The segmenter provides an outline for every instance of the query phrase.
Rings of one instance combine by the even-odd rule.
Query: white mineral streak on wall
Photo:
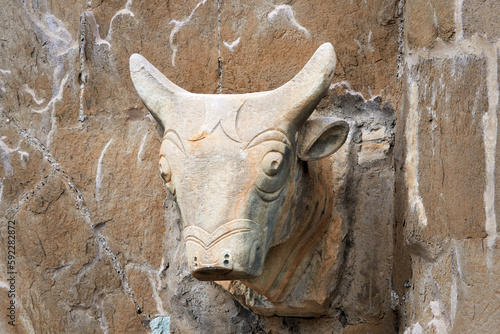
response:
[[[99,193],[101,188],[101,184],[103,179],[103,175],[102,171],[103,167],[103,159],[106,152],[111,143],[112,143],[113,139],[110,139],[103,149],[99,157],[98,162],[96,176],[96,201],[100,200],[100,195]]]
[[[30,11],[27,6],[28,0],[24,4],[25,12],[49,46],[49,49],[54,56],[62,56],[66,54],[70,51],[77,48],[77,43],[73,40],[69,31],[65,29],[63,22],[50,13],[45,13],[41,14],[43,21],[38,18],[38,13]],[[33,1],[31,1],[31,8],[33,5]]]
[[[0,288],[3,288],[7,290],[10,290],[10,287],[8,283],[1,281],[0,282]]]
[[[366,45],[366,49],[371,52],[374,52],[375,49],[374,48],[371,44],[372,34],[373,34],[371,30],[370,29],[368,36]],[[358,47],[357,53],[360,54],[361,54],[363,50],[363,46],[361,42],[357,39],[354,39],[355,42]]]
[[[361,42],[359,40],[355,39],[354,40],[355,42],[358,47],[357,53],[360,54],[361,54],[363,48]]]
[[[178,49],[176,44],[174,42],[174,38],[175,36],[184,25],[190,21],[193,16],[195,12],[200,6],[205,4],[207,0],[202,0],[202,1],[198,3],[187,18],[181,21],[176,20],[172,20],[168,23],[170,24],[174,24],[174,28],[172,30],[170,34],[169,42],[172,49],[173,50],[172,55],[172,66],[176,67],[175,66],[175,60]]]
[[[139,149],[137,155],[137,163],[140,164],[141,164],[144,158],[144,148],[148,134],[149,133],[146,133],[143,138],[140,144]]]
[[[405,329],[404,334],[422,334],[423,332],[423,330],[420,324],[418,322],[412,325],[412,326]]]
[[[52,100],[47,104],[46,108],[42,109],[41,113],[49,109],[47,108],[51,106],[51,128],[48,135],[47,142],[47,147],[50,147],[52,141],[56,131],[57,131],[57,121],[55,103],[62,101],[63,96],[64,88],[69,77],[69,73],[68,72],[60,82],[60,86],[55,90],[56,94],[54,96],[54,90]],[[32,110],[36,112],[38,111]]]
[[[43,98],[37,98],[35,91],[32,89],[26,84],[23,85],[23,90],[32,96],[33,101],[38,105],[39,105],[45,102],[45,99]]]
[[[77,41],[73,40],[69,31],[64,26],[63,22],[50,13],[43,13],[39,15],[33,8],[33,2],[25,1],[24,6],[26,14],[34,25],[37,31],[48,45],[49,55],[49,61],[56,66],[54,70],[52,86],[52,97],[45,107],[40,109],[32,109],[32,112],[43,113],[51,109],[51,128],[48,135],[46,146],[49,148],[57,128],[57,120],[55,116],[56,111],[55,108],[56,103],[62,100],[64,87],[69,77],[69,72],[72,68],[67,68],[68,56],[74,51],[77,56],[78,45]]]
[[[94,43],[98,45],[106,45],[111,48],[111,44],[106,40],[104,40],[100,37],[99,26],[96,21],[94,15],[92,11],[86,11],[85,13],[87,21],[92,31],[92,35],[94,36]]]
[[[156,303],[157,311],[159,315],[168,315],[164,308],[162,300],[160,294],[162,287],[161,273],[164,269],[164,257],[162,259],[159,270],[154,269],[150,264],[133,262],[130,262],[126,265],[127,269],[131,267],[132,269],[137,270],[141,272],[146,274],[151,285],[152,289],[152,296]]]
[[[455,26],[455,41],[461,41],[463,38],[463,33],[462,14],[462,10],[463,0],[455,0],[454,20]]]
[[[452,283],[450,289],[450,318],[452,326],[453,326],[456,314],[457,309],[458,297],[457,275],[457,274],[458,273],[452,273]]]
[[[108,334],[109,333],[109,329],[108,322],[106,318],[106,313],[103,306],[103,299],[101,295],[94,294],[93,299],[93,303],[95,306],[97,310],[99,315],[99,319],[100,327],[104,334]]]
[[[0,204],[1,206],[3,195],[3,190],[5,177],[1,177],[3,178],[0,181]]]
[[[290,23],[291,25],[295,27],[307,37],[311,36],[310,32],[297,21],[295,17],[291,6],[290,5],[282,4],[283,5],[279,5],[275,6],[275,9],[268,14],[268,19],[272,21],[278,16],[281,12]]]
[[[157,271],[156,273],[150,273],[148,274],[148,278],[152,287],[153,295],[154,301],[155,299],[158,314],[165,315],[166,311],[164,309],[162,300],[160,294],[162,284],[161,283],[161,278]]]
[[[165,259],[163,256],[162,258],[159,270],[152,272],[150,278],[151,283],[153,287],[153,296],[157,305],[157,309],[158,313],[162,315],[166,315],[167,314],[165,310],[164,309],[162,299],[160,295],[160,292],[162,288],[162,284],[161,275],[162,272],[165,268]]]
[[[10,70],[6,70],[0,69],[0,74],[5,75],[10,75],[12,72]],[[3,86],[3,80],[0,80],[0,83],[1,85],[0,86],[0,90],[5,93],[6,93],[6,90],[4,86]]]
[[[86,118],[86,116],[84,112],[84,103],[85,85],[87,73],[84,70],[84,66],[82,61],[81,68],[81,80],[80,84],[79,103],[79,119],[82,123]]]
[[[13,176],[13,168],[11,164],[10,163],[10,155],[14,150],[10,149],[2,140],[7,138],[3,135],[0,140],[0,150],[2,151],[0,154],[1,159],[4,167],[5,177],[9,177]]]
[[[11,164],[10,163],[10,157],[11,153],[17,152],[20,156],[21,161],[25,162],[29,161],[29,155],[27,152],[19,150],[21,142],[22,141],[20,141],[15,149],[10,149],[4,141],[8,137],[4,136],[3,135],[0,139],[0,159],[1,159],[4,166],[5,176],[8,177],[13,176],[13,168]]]
[[[433,316],[433,318],[427,325],[430,332],[438,334],[447,334],[448,332],[446,323],[445,318],[444,310],[442,310],[441,304],[437,301],[431,301],[429,305],[430,308]]]
[[[488,107],[488,112],[483,115],[484,133],[484,140],[486,167],[486,185],[484,195],[486,218],[485,229],[487,233],[487,245],[488,249],[487,254],[487,265],[488,269],[492,274],[493,260],[493,253],[497,235],[497,227],[495,207],[495,167],[498,127],[498,119],[497,112],[499,97],[497,51],[496,47],[487,45],[490,47],[483,49],[486,56],[487,66]]]
[[[239,38],[237,39],[231,43],[230,44],[225,41],[223,42],[224,46],[228,48],[232,54],[234,52],[234,48],[239,44],[241,37],[237,37]]]
[[[56,103],[61,101],[63,97],[63,95],[64,87],[67,82],[70,73],[66,73],[66,74],[59,83],[59,85],[54,87],[53,86],[52,96],[51,100],[48,102],[46,106],[40,109],[31,109],[31,111],[37,113],[41,114],[46,112],[50,109],[54,114],[55,110],[55,105]],[[54,77],[54,81],[57,82],[58,80],[57,76],[58,76],[57,70],[52,77]]]
[[[421,197],[419,193],[418,176],[419,153],[418,150],[418,129],[420,117],[418,106],[418,87],[415,82],[411,82],[410,87],[410,95],[409,112],[406,125],[406,138],[407,144],[406,167],[406,171],[405,176],[408,189],[408,198],[411,210],[417,213],[419,224],[424,227],[427,226],[427,218],[424,205]]]
[[[19,316],[20,321],[24,327],[26,333],[31,334],[36,334],[32,323],[27,314],[23,312]]]
[[[373,34],[371,30],[370,29],[368,36],[367,47],[370,52],[374,52],[374,48],[371,44],[372,34]]]
[[[133,0],[128,0],[125,5],[125,8],[120,10],[111,18],[107,35],[105,39],[109,42],[112,38],[112,28],[114,19],[119,16],[128,15],[132,17],[135,17],[134,13],[132,12],[130,8],[133,3]]]
[[[354,96],[358,96],[362,98],[365,104],[366,102],[372,101],[378,97],[380,97],[380,95],[372,95],[372,93],[370,87],[368,87],[368,91],[370,95],[370,99],[367,100],[361,92],[354,91],[348,81],[343,80],[343,81],[338,82],[330,85],[329,90],[333,89],[337,87],[341,87],[344,86],[346,87],[345,92],[349,94]]]
[[[439,28],[439,22],[436,10],[433,6],[433,20],[434,26],[435,28]]]

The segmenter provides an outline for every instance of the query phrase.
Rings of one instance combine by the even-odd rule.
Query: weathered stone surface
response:
[[[427,225],[423,230],[423,241],[431,244],[443,238],[470,238],[485,237],[485,216],[483,195],[485,187],[485,165],[476,163],[485,159],[483,116],[488,111],[485,58],[465,57],[460,59],[426,61],[419,66],[420,78],[417,84],[418,88],[418,105],[414,111],[419,113],[418,132],[418,188],[425,210]],[[418,241],[420,232],[413,235]],[[444,86],[440,82],[447,82]],[[467,151],[467,157],[463,156]]]
[[[362,166],[356,163],[356,157],[363,144],[361,134],[385,127],[388,131],[376,141],[381,144],[393,145],[394,114],[390,109],[374,102],[365,103],[359,96],[338,96],[332,90],[329,99],[332,106],[342,106],[342,109],[327,107],[318,111],[322,115],[326,112],[341,115],[352,125],[349,146],[335,154],[334,175],[339,180],[332,183],[343,187],[335,191],[344,193],[344,197],[337,202],[336,209],[344,221],[343,237],[347,247],[341,282],[332,296],[331,310],[334,305],[340,312],[336,315],[348,331],[383,330],[392,331],[389,325],[394,319],[391,307],[391,284],[382,273],[391,271],[392,249],[379,246],[391,242],[393,233],[391,222],[393,218],[392,201],[386,200],[393,197],[393,162],[390,156],[367,166]],[[343,170],[338,167],[343,163],[347,163],[347,168]],[[359,323],[365,323],[359,329]]]
[[[223,2],[193,1],[182,2],[134,1],[32,1],[4,3],[0,24],[0,137],[9,152],[7,159],[2,145],[1,190],[0,252],[4,252],[6,216],[15,217],[25,226],[19,233],[20,259],[18,332],[40,331],[106,332],[147,332],[148,321],[158,316],[170,316],[172,333],[232,332],[241,333],[365,331],[383,328],[393,332],[394,323],[390,306],[390,268],[385,265],[391,254],[390,210],[387,206],[392,188],[359,196],[358,183],[378,188],[381,180],[392,182],[391,156],[364,168],[356,163],[362,133],[386,127],[386,137],[373,141],[392,143],[393,115],[390,101],[398,98],[394,83],[397,43],[397,1],[385,0],[331,3],[319,1],[289,3],[296,21],[312,35],[307,38],[278,3]],[[340,105],[348,112],[352,141],[337,153],[335,160],[326,160],[332,171],[325,176],[332,192],[345,194],[334,203],[334,219],[342,228],[329,230],[330,244],[320,244],[321,255],[314,258],[332,264],[323,270],[338,273],[340,284],[330,292],[327,281],[315,282],[320,292],[314,300],[332,301],[326,319],[300,319],[258,316],[246,309],[217,284],[195,281],[187,271],[179,214],[157,174],[157,150],[162,134],[135,93],[128,72],[128,58],[134,52],[141,53],[181,87],[195,93],[244,92],[274,89],[293,77],[321,43],[329,41],[336,47],[339,61],[336,81],[314,116],[344,118]],[[337,271],[335,259],[342,250],[333,246],[339,239],[348,245],[344,262]],[[371,227],[384,226],[376,235],[363,232],[363,226]],[[0,316],[0,333],[13,331]],[[53,251],[54,256],[40,256],[42,246]],[[365,268],[373,262],[383,263],[372,272]],[[13,168],[12,176],[6,175],[6,160]],[[241,32],[240,43],[229,49]],[[2,294],[6,277],[0,276]],[[6,264],[2,253],[0,265]]]
[[[390,147],[389,143],[364,143],[361,145],[361,149],[358,155],[358,163],[361,165],[366,165],[373,162],[383,159],[385,159],[388,155]]]
[[[499,13],[496,2],[465,2],[455,2],[451,9],[455,12],[457,40],[444,43],[434,35],[424,42],[416,31],[412,42],[409,34],[403,38],[403,43],[412,46],[407,50],[401,86],[405,98],[400,102],[396,135],[395,159],[396,163],[394,265],[393,277],[396,301],[393,305],[400,317],[399,331],[406,333],[456,333],[477,332],[486,333],[498,331],[500,313],[497,296],[500,290],[496,274],[498,270],[498,188],[497,184],[498,156],[498,74],[497,37],[495,21]],[[411,29],[412,22],[420,22],[422,32],[433,30],[437,26],[421,17],[422,12],[409,8],[413,3],[407,3],[407,20],[404,30]]]
[[[469,38],[476,34],[487,37],[492,42],[496,42],[500,36],[500,20],[499,16],[500,10],[500,4],[496,1],[485,1],[479,2],[471,0],[464,0],[462,6],[461,18],[463,26],[463,34],[465,38]]]
[[[350,130],[346,122],[324,118],[307,120],[329,87],[335,70],[336,59],[333,47],[329,42],[319,47],[311,59],[291,81],[273,91],[235,95],[193,94],[175,85],[165,77],[142,56],[135,54],[130,57],[130,71],[135,88],[146,106],[164,129],[164,133],[160,156],[160,172],[170,191],[175,194],[180,211],[190,271],[195,278],[210,281],[243,279],[242,283],[251,288],[244,294],[261,294],[263,307],[254,307],[254,301],[244,303],[255,312],[272,315],[307,316],[320,315],[328,309],[325,302],[333,289],[327,285],[315,284],[310,281],[329,282],[334,287],[337,282],[331,279],[332,271],[325,277],[321,275],[326,262],[312,259],[327,230],[332,226],[334,242],[339,240],[341,220],[330,222],[331,209],[334,199],[329,197],[332,192],[323,190],[325,182],[319,180],[324,171],[313,169],[318,165],[307,162],[326,158],[342,146]],[[332,258],[329,268],[339,264],[334,251],[323,254],[324,259]]]
[[[62,175],[54,175],[47,179],[34,194],[30,194],[28,199],[20,211],[8,219],[15,221],[16,259],[16,303],[19,329],[19,333],[25,332],[66,331],[78,331],[82,328],[99,328],[104,332],[108,326],[108,320],[119,314],[129,317],[137,317],[133,303],[129,300],[121,305],[122,309],[117,313],[114,302],[108,302],[114,295],[123,293],[120,280],[102,246],[96,240],[81,208],[76,207],[75,194]],[[140,322],[129,321],[128,328],[141,331]],[[2,244],[6,244],[4,237],[8,234],[2,232]],[[8,274],[2,281],[13,276]],[[2,226],[3,232],[7,230],[6,226]]]
[[[114,1],[92,1],[89,8],[94,14],[99,27],[99,33],[102,38],[110,42],[110,46],[104,45],[108,52],[119,57],[102,60],[112,61],[117,70],[116,75],[125,76],[121,81],[111,80],[116,84],[132,87],[128,74],[128,57],[134,53],[140,53],[150,60],[168,76],[182,87],[196,93],[216,93],[219,83],[218,63],[217,12],[218,8],[217,2],[189,0],[185,2],[131,1],[124,1],[120,4]],[[103,72],[103,79],[109,78],[109,72]],[[94,58],[89,66],[98,66]],[[92,43],[87,43],[91,49],[97,47]],[[126,97],[133,101],[137,98],[131,95]],[[89,94],[88,99],[96,98],[95,94]],[[98,92],[102,88],[100,84],[94,89]],[[95,108],[102,108],[102,104],[97,104]]]
[[[346,0],[331,2],[304,0],[280,3],[268,1],[221,1],[221,24],[220,37],[221,43],[222,93],[243,93],[273,89],[288,81],[296,74],[318,46],[325,42],[334,44],[338,59],[334,83],[346,81],[352,84],[355,89],[366,96],[383,94],[390,97],[393,88],[395,68],[381,59],[394,61],[397,50],[396,37],[397,2],[393,0],[360,2]]]
[[[454,36],[456,29],[454,19],[454,14],[455,2],[452,0],[416,0],[408,3],[405,9],[406,27],[408,46],[412,48],[425,47],[431,47],[438,37],[444,41],[449,41]]]

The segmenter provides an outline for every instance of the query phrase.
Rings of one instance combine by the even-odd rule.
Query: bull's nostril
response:
[[[225,266],[229,265],[229,261],[228,260],[224,260],[224,265],[227,265]]]
[[[229,259],[230,255],[229,257],[229,254],[225,254],[224,257],[225,259]]]

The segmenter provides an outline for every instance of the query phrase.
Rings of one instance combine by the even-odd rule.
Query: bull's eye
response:
[[[160,173],[165,182],[170,182],[171,178],[171,171],[170,166],[167,160],[164,156],[161,156],[160,159],[159,163],[160,165]]]
[[[268,129],[254,137],[245,149],[256,158],[260,158],[261,168],[255,179],[255,191],[262,200],[269,203],[274,201],[279,198],[282,191],[290,179],[290,171],[293,161],[293,154],[291,142],[284,131],[277,129]]]
[[[283,164],[284,156],[281,152],[273,151],[267,153],[264,157],[262,161],[262,169],[265,174],[269,176],[274,176],[279,173],[279,172],[282,168]]]

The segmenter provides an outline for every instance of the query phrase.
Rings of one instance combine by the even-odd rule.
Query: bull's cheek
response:
[[[258,223],[266,233],[265,237],[262,241],[262,248],[261,256],[265,257],[268,249],[278,243],[286,229],[290,229],[285,224],[289,219],[287,218],[290,211],[290,207],[289,192],[290,188],[288,182],[279,190],[281,195],[272,201],[264,201],[255,186],[246,196],[245,206],[244,211],[239,214]]]
[[[175,193],[175,202],[178,210],[180,214],[180,219],[183,227],[190,225],[194,219],[194,212],[192,208],[196,206],[189,200],[189,193],[186,194],[185,189],[176,185],[179,185],[178,181],[174,179],[170,182],[170,186],[174,188],[176,192]]]
[[[293,211],[292,205],[293,201],[293,187],[288,183],[283,189],[280,197],[275,201],[269,204],[267,215],[268,224],[272,226],[272,231],[269,231],[268,240],[269,244],[268,248],[275,246],[283,242],[290,237],[293,226],[291,226]]]

